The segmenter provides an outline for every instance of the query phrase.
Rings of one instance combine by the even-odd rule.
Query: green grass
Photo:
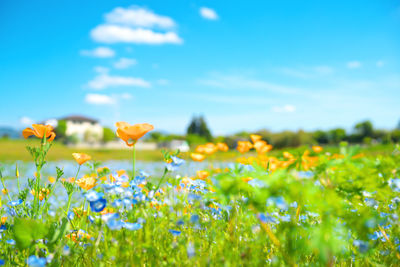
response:
[[[90,154],[95,161],[116,160],[130,160],[132,156],[132,152],[131,149],[122,149],[118,150],[110,149],[83,149],[71,148],[61,143],[54,141],[51,149],[48,154],[48,161],[61,160],[72,160],[71,154],[75,152],[80,152]],[[32,158],[25,146],[35,146],[39,145],[39,140],[35,139],[19,139],[15,140],[7,139],[0,139],[0,161],[30,161]],[[360,152],[373,156],[381,154],[382,155],[390,155],[394,147],[393,145],[373,145],[375,146],[362,147]],[[137,161],[161,161],[163,158],[161,150],[155,150],[153,151],[137,151]],[[232,161],[240,155],[236,150],[232,150],[225,153],[217,153],[210,158],[211,160],[228,161]],[[281,155],[283,151],[288,151],[295,154],[303,151],[308,147],[301,147],[297,148],[273,149],[268,155],[275,156]],[[340,149],[336,146],[328,146],[324,148],[324,152],[338,153]],[[181,153],[181,157],[185,159],[189,158],[189,153]],[[248,156],[255,155],[254,151],[245,155]]]

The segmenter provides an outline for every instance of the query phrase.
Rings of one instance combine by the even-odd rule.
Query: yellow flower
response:
[[[53,127],[51,125],[33,124],[32,123],[32,128],[34,129],[28,128],[24,129],[22,133],[24,138],[27,139],[29,136],[34,135],[39,138],[42,139],[44,136],[45,134],[45,138],[49,138],[48,141],[53,141],[56,135],[53,131]]]
[[[39,190],[39,192],[38,196],[40,201],[41,201],[45,198],[47,197],[50,192],[50,190],[46,188],[43,188]],[[30,192],[33,196],[36,196],[36,192],[33,188]]]
[[[116,124],[117,130],[116,135],[121,139],[126,142],[127,146],[132,146],[142,137],[148,132],[154,129],[154,126],[150,124],[146,123],[131,125],[125,122],[117,122]]]
[[[83,153],[72,153],[72,155],[76,162],[80,165],[81,165],[90,160],[91,160],[91,156],[87,154]]]
[[[2,192],[5,196],[8,192],[8,190],[3,188],[2,191]]]
[[[49,177],[48,179],[50,183],[53,183],[57,180],[53,177]]]
[[[267,144],[267,142],[261,140],[254,142],[254,148],[256,149],[257,153],[262,154],[263,154],[271,150],[272,149],[272,145]]]
[[[2,225],[6,223],[7,219],[7,217],[1,217],[0,225]]]

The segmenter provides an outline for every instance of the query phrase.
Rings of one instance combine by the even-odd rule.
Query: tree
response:
[[[329,141],[328,133],[324,131],[320,130],[318,130],[314,132],[313,135],[314,140],[319,144],[327,144]]]
[[[67,124],[65,120],[59,120],[57,124],[57,126],[54,131],[55,131],[57,139],[65,139],[66,137]]]
[[[368,120],[359,123],[355,125],[355,129],[357,133],[361,138],[362,139],[366,137],[373,137],[374,130],[373,127],[372,123]]]
[[[115,135],[112,129],[108,128],[109,127],[104,127],[103,130],[103,142],[109,142],[115,139]]]
[[[210,131],[205,120],[203,116],[199,116],[199,117],[194,116],[187,129],[187,135],[197,135],[206,139],[207,141],[211,141],[212,140],[212,136]]]
[[[345,140],[346,136],[346,131],[344,129],[340,128],[335,128],[337,129],[333,129],[328,132],[328,136],[330,143],[337,144],[341,143],[340,142]]]

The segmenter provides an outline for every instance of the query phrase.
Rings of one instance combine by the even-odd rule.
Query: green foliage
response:
[[[212,136],[210,131],[203,116],[199,116],[199,117],[194,116],[188,127],[187,131],[187,135],[197,135],[204,138],[208,141],[210,141],[212,140]]]
[[[56,134],[56,138],[59,139],[64,140],[66,137],[67,126],[67,122],[64,120],[60,120],[57,122],[57,126],[54,130]]]
[[[45,237],[48,231],[47,228],[43,222],[36,220],[24,218],[17,218],[14,220],[13,231],[13,236],[19,249],[23,249],[27,248],[33,245],[36,241]]]
[[[107,143],[108,142],[113,141],[116,137],[113,130],[107,127],[104,127],[103,130],[103,142]]]

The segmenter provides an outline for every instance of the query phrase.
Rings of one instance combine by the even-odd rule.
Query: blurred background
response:
[[[210,141],[225,141],[232,149],[238,140],[246,139],[250,133],[258,133],[276,148],[295,147],[314,144],[336,145],[343,141],[364,144],[386,144],[400,141],[400,1],[391,0],[349,1],[100,1],[2,0],[0,4],[0,133],[2,150],[0,159],[8,159],[21,136],[21,130],[33,123],[49,123],[56,128],[58,145],[107,150],[125,148],[114,136],[115,121],[126,121],[132,124],[146,122],[154,125],[155,129],[137,148],[150,151],[163,147],[185,151],[191,146]]]

